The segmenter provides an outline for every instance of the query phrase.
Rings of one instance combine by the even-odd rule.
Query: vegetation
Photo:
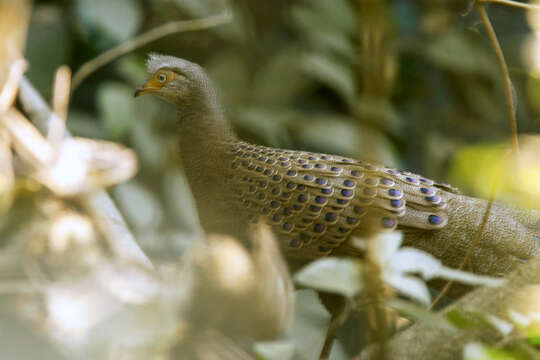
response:
[[[299,0],[290,1],[224,0],[20,0],[0,0],[0,300],[3,304],[0,343],[7,359],[187,359],[319,359],[331,318],[313,288],[344,295],[348,317],[340,329],[329,359],[391,359],[392,352],[411,359],[440,353],[445,341],[456,345],[448,359],[540,359],[539,304],[540,263],[535,259],[509,277],[501,288],[485,287],[458,301],[443,295],[436,309],[451,304],[439,313],[427,309],[435,293],[425,284],[435,276],[474,284],[501,285],[499,279],[476,276],[446,267],[426,253],[400,248],[400,233],[383,234],[372,240],[358,239],[357,244],[370,249],[368,260],[326,259],[306,267],[291,280],[285,272],[272,235],[263,226],[254,230],[254,252],[248,252],[233,239],[213,235],[203,241],[195,209],[178,157],[174,108],[148,96],[135,100],[132,93],[146,78],[144,62],[148,52],[170,54],[201,63],[216,82],[230,119],[242,139],[264,145],[339,154],[405,168],[454,185],[467,195],[495,199],[528,208],[540,208],[540,76],[540,12],[532,5],[522,10],[513,1]],[[397,257],[416,256],[416,267],[395,266]],[[367,345],[375,339],[387,352]],[[292,294],[292,281],[303,287]],[[488,30],[491,20],[498,40]],[[270,341],[251,342],[258,335]]]

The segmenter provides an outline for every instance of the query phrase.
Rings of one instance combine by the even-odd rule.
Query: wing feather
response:
[[[231,167],[235,170],[232,180],[237,188],[237,200],[254,215],[264,217],[280,235],[288,252],[303,257],[319,257],[329,254],[343,243],[352,233],[376,231],[401,226],[425,229],[440,229],[447,223],[445,190],[454,191],[451,187],[406,171],[400,171],[381,165],[339,156],[299,151],[284,150],[238,142],[231,145],[232,162]]]

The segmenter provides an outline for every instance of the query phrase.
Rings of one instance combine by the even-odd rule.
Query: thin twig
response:
[[[106,191],[102,189],[98,189],[86,194],[82,196],[82,201],[95,220],[98,226],[104,235],[112,251],[116,258],[122,261],[127,261],[139,264],[147,268],[152,269],[153,267],[151,262],[139,246],[124,220],[120,212]],[[38,92],[26,78],[23,78],[20,83],[19,98],[24,109],[29,114],[40,129],[49,129],[51,121],[59,121],[57,116],[52,116],[51,110]],[[66,129],[65,136],[71,136]]]
[[[54,113],[55,113],[65,122],[67,115],[68,108],[69,102],[70,88],[71,76],[71,71],[68,66],[64,65],[59,67],[55,75],[53,94],[52,109]]]
[[[463,259],[458,268],[459,270],[463,270],[463,269],[471,258],[473,251],[478,243],[487,223],[491,210],[496,192],[498,187],[499,181],[502,176],[510,157],[513,153],[513,151],[509,151],[504,156],[500,167],[497,172],[491,187],[489,198],[480,226],[475,234],[475,236]],[[449,281],[443,288],[430,306],[430,310],[432,310],[448,292],[455,281]]]
[[[19,82],[27,68],[27,63],[22,57],[12,63],[9,67],[7,80],[0,91],[0,114],[5,113],[12,105],[16,97],[18,90]]]
[[[499,64],[500,71],[503,78],[509,123],[511,142],[512,147],[510,152],[506,154],[499,170],[493,182],[487,206],[483,216],[481,224],[475,235],[474,239],[459,267],[459,270],[462,270],[469,260],[482,234],[490,214],[499,181],[511,155],[518,154],[518,143],[517,124],[515,114],[515,106],[512,94],[512,85],[505,59],[496,35],[482,2],[488,2],[484,0],[478,0],[475,4],[478,12],[487,32]],[[449,291],[454,281],[449,281],[442,290],[430,306],[432,310],[436,305]],[[500,2],[505,1],[494,0]]]
[[[374,328],[370,329],[374,338],[378,345],[376,360],[384,360],[388,359],[387,345],[389,334],[387,313],[384,305],[386,298],[381,277],[380,267],[376,260],[373,257],[373,246],[370,247],[368,247],[368,254],[366,260],[366,271],[364,271],[364,280],[366,283],[366,294],[368,299],[372,300],[372,305],[369,309],[374,321]],[[372,243],[376,239],[370,239]]]
[[[496,35],[488,16],[482,3],[477,1],[476,4],[476,8],[485,27],[489,37],[498,62],[501,74],[503,79],[508,116],[509,116],[509,124],[512,148],[512,152],[516,154],[518,153],[518,139],[517,124],[515,114],[515,106],[512,94],[512,84],[504,56]]]
[[[514,7],[521,8],[529,10],[540,10],[540,6],[538,5],[532,5],[515,1],[511,0],[480,0],[477,2],[488,3],[492,3],[504,5]]]
[[[517,124],[515,114],[515,106],[512,94],[512,85],[505,59],[496,35],[483,4],[484,0],[478,0],[475,4],[478,12],[487,32],[497,58],[504,84],[506,102],[509,119],[509,124],[512,148],[510,152],[506,154],[500,168],[492,185],[487,206],[483,216],[482,221],[473,241],[459,267],[459,270],[462,270],[469,260],[482,234],[490,214],[499,181],[511,155],[518,154],[519,149],[517,128]],[[436,305],[448,292],[454,282],[449,281],[443,288],[431,305],[429,309],[433,309]]]
[[[153,41],[175,33],[193,31],[206,29],[229,23],[232,19],[232,11],[228,8],[220,14],[200,19],[186,20],[170,22],[152,29],[105,52],[93,59],[83,64],[73,76],[72,87],[73,92],[89,75],[105,65],[122,56]]]
[[[47,134],[48,140],[55,146],[59,146],[64,135],[70,95],[71,71],[68,66],[63,65],[56,71],[54,83],[52,104],[53,116],[58,117],[57,121],[52,121]]]

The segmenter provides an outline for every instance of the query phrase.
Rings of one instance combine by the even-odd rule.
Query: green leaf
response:
[[[362,288],[363,284],[362,273],[362,268],[359,262],[351,259],[330,257],[317,260],[311,263],[296,273],[293,279],[300,285],[323,291],[341,294],[348,297],[352,297],[358,293]]]
[[[500,124],[506,125],[507,117],[506,103],[498,96],[494,96],[493,91],[493,85],[485,86],[487,84],[475,81],[470,81],[464,77],[460,83],[460,91],[464,100],[471,109],[471,113],[481,115],[484,121],[493,126],[500,126]],[[500,85],[496,85],[502,87],[502,82]]]
[[[480,197],[489,197],[490,188],[485,184],[492,184],[498,173],[506,148],[501,144],[479,144],[472,146],[464,147],[455,155],[450,170],[450,179],[457,186],[475,194]],[[506,184],[499,184],[499,189]]]
[[[316,13],[323,17],[331,24],[335,27],[349,34],[353,34],[357,31],[355,10],[351,2],[347,0],[335,0],[331,1],[323,0],[311,0],[311,5]]]
[[[233,109],[245,104],[250,92],[250,82],[248,68],[245,57],[236,52],[228,51],[223,51],[212,57],[205,65],[207,72],[220,90],[220,97],[226,105],[228,109]]]
[[[131,225],[140,230],[148,230],[155,229],[161,224],[164,214],[160,203],[154,195],[140,183],[134,180],[119,185],[114,188],[113,194],[123,213]]]
[[[294,23],[300,27],[304,33],[309,33],[315,31],[336,31],[344,33],[344,35],[351,35],[355,33],[356,29],[356,23],[355,12],[350,3],[346,0],[335,0],[331,1],[323,0],[311,0],[308,6],[298,6],[293,8],[291,15]]]
[[[30,64],[27,75],[33,84],[42,92],[50,90],[51,82],[58,67],[69,62],[69,55],[71,51],[71,42],[69,36],[69,32],[62,11],[59,7],[47,5],[48,6],[36,5],[30,23],[26,51],[26,58]]]
[[[403,134],[403,121],[394,107],[388,100],[372,97],[364,96],[360,96],[355,99],[355,108],[354,106],[355,113],[358,118],[367,120],[371,123],[376,123],[378,127],[383,128],[386,132],[398,137]]]
[[[126,40],[137,32],[141,22],[141,17],[142,13],[138,2],[133,0],[76,0],[75,13],[80,22],[82,28],[83,34],[87,39],[91,39],[95,33],[100,34],[110,39],[115,43],[119,43]],[[105,44],[97,44],[102,46]]]
[[[91,138],[98,139],[102,139],[105,135],[97,119],[93,116],[87,113],[75,110],[71,110],[68,112],[66,124],[68,129],[73,135],[78,136]]]
[[[106,134],[109,139],[119,140],[125,137],[127,133],[134,121],[138,116],[135,110],[136,104],[135,100],[132,95],[133,89],[121,83],[105,83],[98,88],[97,101],[97,105],[101,120]]]
[[[528,105],[532,107],[536,113],[536,114],[540,113],[540,78],[537,73],[533,73],[526,77],[527,82],[526,83],[526,90],[527,88],[526,94],[528,98]]]
[[[117,72],[121,75],[123,79],[130,84],[135,87],[141,86],[148,76],[144,64],[141,60],[139,56],[132,55],[126,56],[119,59],[115,66]]]
[[[312,48],[322,53],[331,53],[339,56],[347,60],[349,64],[353,65],[357,56],[356,49],[349,36],[345,36],[342,32],[336,31],[326,31],[314,30],[305,34]]]
[[[312,84],[311,80],[306,78],[301,69],[301,50],[295,46],[291,46],[280,51],[269,59],[255,74],[251,91],[255,101],[265,104],[277,104],[292,100]],[[286,79],[286,81],[279,81],[276,79]]]
[[[165,172],[163,178],[162,177],[164,195],[167,212],[176,226],[193,233],[200,232],[200,225],[197,212],[195,207],[195,203],[185,175],[180,168],[174,168]]]
[[[427,310],[426,309],[408,301],[398,299],[397,297],[386,302],[389,307],[393,308],[406,317],[414,320],[418,322],[426,324],[449,332],[455,333],[457,329],[450,323],[445,319],[439,315]]]
[[[533,344],[540,345],[540,325],[538,321],[533,321],[530,325],[525,328],[527,339],[530,344]],[[531,316],[532,318],[532,315],[528,315]]]
[[[140,121],[134,124],[131,133],[131,143],[138,156],[142,166],[157,169],[164,169],[167,158],[166,153],[167,147],[163,145],[163,139],[156,134],[150,122],[151,118],[146,121]]]
[[[305,114],[303,119],[294,124],[295,135],[302,147],[311,149],[315,151],[334,153],[351,156],[359,155],[361,143],[361,133],[352,119],[346,117],[333,114],[325,114],[309,117]]]
[[[308,54],[303,57],[302,66],[303,70],[311,77],[329,87],[341,95],[347,105],[352,105],[354,102],[356,91],[356,87],[355,76],[352,68],[332,58],[318,54]]]
[[[98,88],[97,101],[97,106],[101,121],[106,134],[109,139],[118,140],[124,139],[133,125],[142,122],[150,122],[160,111],[160,106],[163,106],[159,100],[149,96],[137,98],[133,97],[134,88],[118,82],[108,82],[103,84]]]
[[[389,139],[379,130],[369,127],[360,125],[351,118],[334,114],[321,113],[314,115],[300,114],[293,119],[291,125],[298,144],[303,148],[315,151],[331,153],[360,158],[371,159],[390,166],[400,167],[397,154]]]
[[[471,312],[466,312],[462,310],[458,309],[454,309],[445,314],[446,319],[452,324],[457,327],[463,329],[484,329],[493,327],[484,318],[482,314]]]
[[[243,131],[247,131],[267,144],[276,147],[287,147],[291,142],[283,123],[287,121],[287,118],[295,115],[293,113],[284,111],[280,108],[254,107],[239,109],[232,118],[236,127],[240,127]]]
[[[446,68],[461,73],[480,73],[488,76],[495,73],[496,69],[493,63],[483,47],[480,47],[462,34],[457,32],[447,32],[446,34],[435,38],[435,41],[418,43],[419,51],[438,66]]]
[[[224,4],[232,8],[232,12],[234,17],[231,23],[225,25],[214,27],[210,30],[227,40],[237,42],[245,42],[248,34],[249,34],[246,17],[243,14],[242,9],[237,6],[236,2],[225,2],[218,0],[176,0],[175,2],[177,6],[194,18],[201,18],[210,16],[225,11]]]

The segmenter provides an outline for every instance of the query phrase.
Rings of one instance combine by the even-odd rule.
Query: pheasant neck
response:
[[[215,93],[207,90],[198,96],[193,96],[190,100],[177,105],[178,111],[180,137],[181,143],[185,143],[188,148],[184,150],[209,150],[215,147],[235,139],[235,137],[229,123],[226,118]]]
[[[216,158],[224,154],[224,148],[229,143],[235,139],[235,137],[222,109],[215,96],[208,95],[204,97],[195,97],[190,101],[178,106],[179,130],[181,157],[182,156],[185,166],[204,167],[208,166],[212,167],[216,166]],[[219,169],[208,169],[209,172]]]
[[[218,107],[211,104],[199,104],[195,106],[185,106],[179,107],[179,126],[180,154],[185,172],[198,208],[199,216],[204,229],[209,232],[228,233],[233,233],[228,224],[223,224],[218,220],[223,218],[223,213],[227,211],[226,207],[232,202],[228,197],[232,192],[225,189],[224,179],[231,175],[229,144],[236,139],[224,114]]]

